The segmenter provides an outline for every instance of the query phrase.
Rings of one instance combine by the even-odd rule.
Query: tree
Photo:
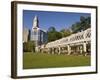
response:
[[[62,38],[62,36],[60,32],[56,32],[56,40]]]
[[[24,42],[23,45],[23,51],[26,52],[34,52],[35,50],[35,43],[32,41],[28,41],[30,42]]]
[[[55,27],[50,27],[47,32],[48,36],[48,42],[50,42],[61,38],[62,37],[60,32],[56,31]]]
[[[71,28],[73,32],[73,33],[77,33],[77,32],[81,31],[81,26],[80,22],[76,22],[75,24],[72,24],[72,28]]]
[[[48,32],[55,32],[56,31],[55,27],[51,26],[52,27],[48,28]]]
[[[80,21],[73,24],[72,24],[71,28],[74,34],[75,33],[79,31],[83,31],[91,27],[91,19],[92,18],[88,17],[81,16],[80,19]]]
[[[70,35],[71,33],[72,32],[68,29],[63,29],[59,32],[62,34],[62,37],[66,37]]]
[[[91,24],[90,26],[91,20],[91,18],[90,17],[86,17],[86,18],[82,16],[80,18],[80,22],[82,29],[83,30],[87,30],[85,29],[90,28]]]
[[[85,29],[92,27],[91,26],[91,18],[89,17],[88,16],[85,20],[86,24],[86,28]]]

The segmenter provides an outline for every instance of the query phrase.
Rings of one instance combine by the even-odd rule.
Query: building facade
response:
[[[25,26],[23,29],[23,43],[28,41],[29,39],[29,28],[28,30]]]
[[[33,20],[33,24],[31,32],[31,41],[34,41],[35,42],[36,50],[37,52],[38,50],[38,46],[42,45],[43,44],[47,43],[47,32],[39,28],[39,21],[37,16],[35,16]]]

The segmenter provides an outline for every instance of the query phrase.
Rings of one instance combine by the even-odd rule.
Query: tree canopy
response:
[[[92,18],[88,17],[81,16],[80,19],[80,21],[73,24],[72,24],[71,28],[74,34],[75,33],[79,31],[83,31],[86,30],[86,29],[91,27],[91,19]]]
[[[56,40],[61,38],[62,37],[61,33],[56,30],[55,27],[50,27],[47,32],[48,36],[48,42]]]
[[[62,36],[62,37],[66,37],[70,35],[71,33],[72,32],[68,29],[62,29],[60,32]]]
[[[68,28],[64,29],[63,29],[59,31],[58,32],[54,26],[49,27],[47,32],[48,36],[48,42],[56,40],[61,38],[66,37],[72,34],[73,33],[77,33],[77,32],[86,30],[86,29],[91,27],[91,17],[87,17],[81,16],[80,19],[80,21],[74,23],[74,25],[73,23],[71,27],[67,29]]]

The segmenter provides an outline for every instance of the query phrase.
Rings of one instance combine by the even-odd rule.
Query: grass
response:
[[[90,56],[83,56],[69,55],[64,55],[50,54],[36,53],[32,53],[26,52],[28,53],[24,53],[23,58],[23,68],[26,69],[41,68],[46,68],[61,67],[69,67],[84,66],[90,66],[91,64],[90,65],[91,61],[90,63],[91,59],[90,61]]]

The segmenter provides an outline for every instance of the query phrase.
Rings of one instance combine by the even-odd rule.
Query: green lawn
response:
[[[23,68],[26,69],[41,68],[45,68],[60,67],[68,67],[83,66],[90,66],[91,64],[90,65],[91,61],[90,63],[91,59],[90,61],[90,56],[84,56],[70,55],[64,55],[50,54],[36,53],[24,53],[23,58]]]

